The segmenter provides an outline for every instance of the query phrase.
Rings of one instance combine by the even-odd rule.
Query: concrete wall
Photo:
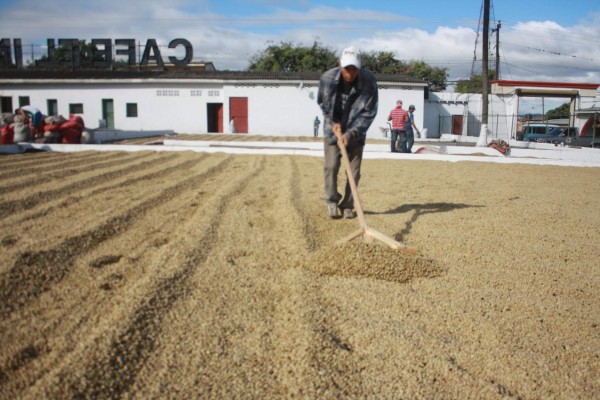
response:
[[[0,85],[0,96],[12,96],[14,108],[18,108],[18,96],[29,96],[30,104],[41,109],[43,113],[47,113],[47,99],[58,100],[58,113],[68,117],[70,103],[82,103],[84,112],[81,116],[89,128],[97,128],[102,117],[102,99],[113,99],[115,129],[130,131],[139,130],[172,130],[178,133],[208,133],[207,103],[222,103],[224,120],[223,131],[229,134],[229,99],[233,97],[248,97],[248,126],[250,134],[286,136],[312,136],[315,115],[323,120],[321,111],[317,104],[318,82],[233,82],[211,81],[207,82],[179,81],[175,82],[145,82],[67,83],[39,84],[30,83],[18,85],[4,84]],[[379,127],[387,127],[387,116],[398,99],[402,99],[406,109],[410,103],[416,106],[415,121],[420,130],[423,125],[424,97],[424,87],[407,87],[384,85],[379,90],[379,112],[368,133],[370,138],[383,138]],[[126,103],[137,103],[138,117],[126,117]]]
[[[425,126],[428,130],[428,138],[438,138],[445,134],[452,134],[452,123],[452,115],[463,116],[463,128],[460,134],[464,136],[479,136],[481,129],[482,94],[442,93],[430,93],[429,98],[425,103]],[[501,139],[507,141],[512,136],[516,126],[516,108],[515,99],[502,97],[490,94],[489,101],[488,121],[489,139]]]
[[[224,89],[225,97],[224,114],[229,122],[229,98],[236,97],[248,97],[248,129],[250,134],[288,136],[313,136],[313,119],[318,115],[320,120],[323,120],[321,111],[316,102],[317,94],[317,86],[301,85],[295,81],[289,83],[271,84],[233,85],[225,84]],[[227,126],[226,132],[229,132],[229,126]]]
[[[198,84],[191,85],[181,84],[174,85],[157,83],[153,84],[142,83],[134,85],[119,83],[112,84],[80,84],[22,85],[14,87],[1,86],[0,96],[13,96],[13,108],[18,108],[18,96],[29,96],[31,105],[38,107],[43,113],[47,113],[47,99],[56,99],[58,103],[58,113],[66,117],[69,115],[69,103],[83,103],[83,118],[87,127],[97,128],[102,117],[102,99],[113,99],[115,128],[123,130],[172,130],[182,133],[187,132],[192,133],[207,132],[206,102],[222,102],[222,95],[208,96],[209,89],[213,86]],[[138,117],[126,117],[126,103],[137,103]],[[192,90],[201,92],[202,96],[191,96]]]
[[[424,91],[422,88],[406,89],[400,89],[388,86],[379,88],[379,109],[378,114],[369,132],[369,138],[383,138],[379,127],[388,128],[387,119],[391,110],[396,107],[396,100],[403,100],[403,109],[408,110],[409,105],[414,105],[416,109],[414,113],[415,124],[420,131],[423,131],[424,116],[426,114],[424,96]]]
[[[318,89],[318,84],[314,82],[301,84],[295,82],[289,83],[244,85],[225,85],[226,101],[224,115],[229,115],[228,97],[248,97],[249,119],[249,131],[253,134],[288,136],[313,136],[313,122],[316,115],[323,122],[322,113],[317,103]],[[387,118],[390,112],[395,106],[397,99],[403,99],[405,109],[410,104],[414,104],[418,111],[415,114],[415,120],[418,127],[422,127],[424,103],[424,88],[380,88],[378,114],[367,134],[371,138],[384,138],[379,127],[387,128]],[[322,125],[321,123],[319,135],[322,136]]]
[[[88,127],[95,128],[102,117],[102,99],[113,99],[114,107],[115,129],[127,131],[151,131],[166,130],[178,133],[208,133],[207,103],[219,103],[223,105],[223,132],[229,133],[229,99],[233,97],[248,97],[249,134],[285,136],[312,136],[314,119],[316,115],[322,120],[322,114],[316,102],[318,82],[283,81],[204,81],[180,80],[168,82],[160,81],[115,81],[100,82],[90,81],[75,83],[71,82],[43,83],[0,83],[0,96],[12,97],[13,109],[19,107],[19,96],[29,96],[31,105],[37,106],[46,114],[48,98],[58,100],[58,113],[68,117],[70,103],[82,103],[84,108],[82,116]],[[439,138],[444,134],[452,133],[452,115],[464,116],[461,136],[478,136],[481,130],[481,94],[429,93],[429,99],[424,101],[424,88],[380,82],[379,95],[379,112],[368,133],[369,138],[384,138],[381,129],[388,129],[387,117],[398,99],[402,99],[406,110],[410,104],[416,105],[415,122],[420,131],[427,128],[427,138]],[[515,139],[517,126],[518,98],[514,93],[490,95],[488,121],[489,139]],[[594,107],[600,99],[593,94],[579,97],[579,108]],[[126,103],[136,103],[138,107],[138,118],[126,117]],[[575,123],[580,129],[590,116],[578,114]]]

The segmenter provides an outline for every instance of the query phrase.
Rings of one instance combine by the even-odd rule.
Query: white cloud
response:
[[[596,38],[600,37],[600,29],[597,24],[593,27],[587,26],[564,27],[552,21],[520,23],[514,27],[501,32],[501,66],[518,79],[599,82],[600,64],[600,41]]]
[[[209,1],[175,0],[171,1],[145,0],[124,1],[120,0],[87,1],[82,4],[64,0],[41,2],[23,0],[1,8],[3,37],[22,38],[24,45],[24,54],[28,56],[28,44],[45,45],[47,38],[76,38],[84,40],[95,38],[131,38],[144,44],[150,37],[165,45],[175,38],[186,38],[194,45],[194,58],[213,62],[218,69],[246,69],[250,58],[269,44],[284,41],[310,46],[315,40],[335,50],[340,50],[351,42],[366,51],[391,51],[401,60],[420,59],[434,66],[449,68],[449,81],[468,77],[474,64],[476,74],[481,70],[481,33],[475,48],[476,33],[473,28],[443,26],[431,31],[418,28],[425,23],[395,13],[319,6],[311,7],[305,2],[293,10],[285,9],[289,1],[254,0],[260,4],[270,3],[276,7],[272,13],[248,18],[220,15],[209,12]],[[512,26],[505,23],[500,32],[501,78],[518,79],[600,82],[600,13],[591,15],[578,26],[566,27],[552,21],[522,22]],[[490,35],[490,51],[494,52],[495,36]]]

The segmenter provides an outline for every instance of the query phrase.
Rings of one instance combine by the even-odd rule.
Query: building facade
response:
[[[87,70],[47,69],[5,69],[0,71],[0,112],[11,112],[23,105],[37,106],[46,115],[81,115],[89,129],[97,127],[128,131],[172,131],[178,133],[232,133],[277,136],[312,136],[314,116],[323,117],[316,101],[320,73],[285,73],[201,70],[175,68],[171,69],[130,68],[122,70],[93,69]],[[402,99],[406,109],[411,104],[416,105],[415,122],[420,131],[426,129],[428,138],[438,138],[443,134],[466,136],[478,136],[481,129],[481,94],[429,93],[426,82],[409,76],[378,74],[379,96],[379,112],[368,133],[369,138],[382,138],[387,136],[387,116],[398,99]],[[519,130],[519,100],[528,96],[563,97],[571,106],[570,126],[576,126],[584,135],[599,127],[598,112],[583,112],[600,107],[599,84],[592,84],[509,81],[493,81],[489,100],[488,127],[491,138],[509,141],[516,138]]]
[[[96,70],[25,70],[4,70],[0,76],[0,103],[2,112],[11,112],[23,105],[34,105],[47,115],[79,114],[90,128],[102,127],[124,130],[172,130],[177,133],[231,133],[234,126],[236,133],[261,135],[294,136],[312,135],[315,116],[323,117],[317,102],[318,83],[321,73],[291,73],[165,70],[128,70],[118,71]],[[414,104],[420,112],[415,113],[417,126],[423,126],[423,113],[427,84],[421,80],[407,76],[391,75],[377,75],[379,87],[379,113],[368,133],[369,137],[382,137],[382,128],[387,127],[387,115],[398,99],[402,99],[405,105]]]

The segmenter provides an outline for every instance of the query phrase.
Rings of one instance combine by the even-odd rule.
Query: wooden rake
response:
[[[383,242],[393,248],[403,253],[411,255],[416,255],[416,248],[407,246],[395,240],[372,228],[367,225],[356,183],[351,169],[346,147],[342,140],[342,133],[340,129],[334,129],[334,133],[338,139],[337,142],[341,152],[344,166],[353,197],[355,207],[360,225],[360,228],[349,235],[337,241],[337,243],[341,244],[362,236],[365,243],[372,243],[374,238]]]

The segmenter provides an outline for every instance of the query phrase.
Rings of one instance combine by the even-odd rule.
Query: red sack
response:
[[[72,116],[72,118],[69,118],[75,121],[80,125],[81,129],[83,129],[85,128],[85,124],[84,121],[81,116]]]
[[[51,124],[49,125],[44,125],[44,127],[43,129],[45,132],[50,131],[59,131],[60,125],[61,124]]]
[[[80,130],[76,128],[69,128],[71,129],[66,129],[61,131],[62,135],[62,143],[65,144],[80,144],[81,140],[81,130]]]
[[[1,144],[3,145],[14,144],[14,129],[10,125],[6,125],[1,128]]]
[[[59,125],[61,126],[59,126],[58,130],[62,132],[66,130],[73,129],[75,129],[82,130],[83,128],[77,121],[73,120],[69,120]]]
[[[83,130],[85,127],[84,121],[83,121],[82,117],[74,114],[70,114],[69,116],[69,120],[77,122],[81,129]]]

